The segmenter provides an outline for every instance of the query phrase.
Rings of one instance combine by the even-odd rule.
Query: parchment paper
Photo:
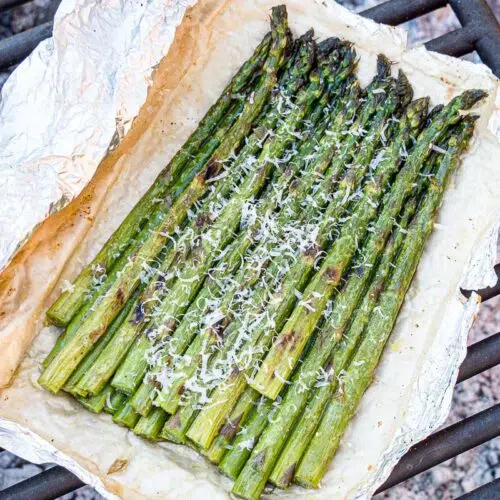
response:
[[[374,73],[376,53],[381,50],[406,71],[418,95],[431,95],[433,104],[446,101],[466,88],[484,88],[491,96],[479,110],[481,117],[473,146],[446,195],[435,232],[429,242],[372,386],[367,392],[319,491],[308,491],[295,487],[279,494],[283,496],[305,495],[326,498],[368,498],[411,444],[423,438],[442,423],[447,414],[458,367],[464,355],[467,335],[479,305],[476,295],[465,302],[458,292],[459,284],[472,288],[494,284],[493,264],[500,206],[500,171],[497,167],[499,151],[498,83],[486,67],[426,52],[424,48],[405,50],[405,34],[398,29],[377,25],[329,2],[292,0],[286,2],[292,30],[297,36],[313,25],[319,38],[337,34],[355,42],[361,58],[359,74],[365,85]],[[205,0],[188,10],[168,54],[154,73],[152,89],[129,133],[117,149],[101,164],[95,178],[74,203],[42,225],[20,255],[2,276],[2,310],[0,338],[1,381],[7,381],[17,363],[8,362],[7,356],[19,356],[42,326],[43,312],[57,294],[62,282],[75,276],[84,263],[91,258],[195,126],[239,65],[247,58],[268,28],[268,9],[276,3],[270,0],[247,2],[242,0]],[[43,328],[29,349],[10,387],[0,392],[0,445],[36,462],[50,461],[62,464],[104,494],[116,493],[124,498],[226,498],[232,484],[191,450],[170,444],[152,445],[113,424],[109,415],[92,415],[67,396],[51,396],[36,385],[41,361],[53,344],[57,333],[55,327]],[[108,473],[115,460],[126,460],[127,466],[120,472]]]

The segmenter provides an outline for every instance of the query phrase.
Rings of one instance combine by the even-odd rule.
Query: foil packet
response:
[[[53,39],[42,43],[5,84],[0,117],[10,127],[1,140],[2,189],[8,194],[1,199],[0,226],[2,233],[0,291],[0,387],[0,445],[31,461],[60,463],[108,498],[228,498],[232,483],[191,449],[167,443],[152,444],[113,424],[109,415],[92,415],[67,395],[50,395],[37,385],[41,362],[56,340],[58,328],[44,326],[44,312],[67,282],[72,280],[106,240],[194,128],[230,78],[268,30],[268,14],[275,1],[216,0],[120,2],[84,0],[64,0],[56,16]],[[495,162],[500,153],[499,84],[488,68],[426,51],[422,48],[406,49],[406,32],[361,18],[333,2],[287,0],[290,26],[296,37],[312,26],[318,39],[334,35],[353,41],[360,57],[359,78],[364,86],[374,73],[377,52],[382,52],[407,73],[417,96],[431,95],[433,105],[446,101],[467,88],[484,88],[490,95],[477,111],[481,115],[473,144],[446,195],[439,217],[376,375],[319,490],[312,491],[294,487],[271,496],[337,498],[370,498],[408,448],[435,430],[446,419],[459,366],[465,354],[467,335],[480,303],[477,294],[466,300],[460,293],[460,286],[473,289],[493,284],[500,210],[500,173]]]

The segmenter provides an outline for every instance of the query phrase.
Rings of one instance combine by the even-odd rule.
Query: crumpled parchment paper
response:
[[[268,10],[276,1],[202,0],[188,9],[171,45],[173,31],[187,5],[178,1],[139,4],[84,0],[77,3],[64,0],[56,21],[55,42],[49,42],[17,70],[4,93],[15,92],[13,81],[26,87],[28,74],[43,96],[47,86],[58,86],[63,98],[50,123],[76,122],[76,109],[64,99],[86,94],[86,105],[96,114],[60,137],[60,157],[53,164],[66,165],[60,177],[57,168],[46,169],[52,174],[42,176],[40,157],[52,157],[51,129],[44,138],[31,139],[18,122],[17,148],[12,147],[12,171],[17,166],[22,174],[34,165],[33,189],[23,193],[24,211],[39,213],[33,225],[47,215],[31,193],[41,194],[53,174],[55,190],[45,198],[55,206],[61,203],[58,190],[66,178],[74,178],[70,197],[83,190],[69,206],[42,223],[0,277],[0,383],[7,384],[25,349],[29,348],[9,387],[0,392],[0,445],[34,462],[59,462],[110,498],[115,494],[125,498],[227,498],[231,483],[190,449],[170,444],[152,445],[113,424],[108,415],[91,415],[69,397],[50,395],[36,386],[41,360],[52,346],[58,329],[43,326],[43,313],[58,293],[64,280],[73,278],[95,253],[187,137],[239,65],[246,59],[268,28]],[[486,67],[427,52],[424,48],[407,50],[405,32],[363,19],[332,2],[291,0],[286,2],[292,30],[297,36],[313,25],[319,39],[336,34],[354,42],[361,58],[359,76],[365,85],[374,73],[376,53],[382,51],[407,72],[417,95],[431,95],[433,104],[444,102],[466,88],[485,88],[491,95],[478,111],[481,115],[474,143],[447,193],[435,231],[427,247],[376,376],[346,434],[320,490],[308,491],[295,487],[278,495],[335,498],[369,498],[408,448],[438,427],[447,415],[457,371],[465,353],[466,337],[479,305],[476,295],[464,301],[458,287],[479,288],[494,283],[493,265],[500,209],[498,156],[500,131],[498,82]],[[108,43],[113,26],[125,61],[157,60],[168,51],[153,74],[145,63],[139,78],[133,66],[114,62],[115,50],[103,51],[99,66],[91,49],[78,54],[76,73],[83,78],[72,79],[57,47],[59,43],[95,47]],[[97,166],[121,132],[129,131],[116,148]],[[40,80],[42,53],[52,71]],[[10,100],[20,121],[21,100]],[[88,148],[92,153],[83,161],[76,152]],[[14,249],[25,236],[17,233],[12,238]],[[98,121],[102,114],[114,128]],[[96,90],[110,87],[113,96]],[[138,117],[129,125],[142,103]],[[149,18],[135,12],[149,12]],[[147,82],[152,82],[146,97]]]

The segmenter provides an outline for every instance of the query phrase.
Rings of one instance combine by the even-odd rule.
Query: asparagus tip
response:
[[[286,5],[283,4],[272,7],[271,12],[271,29],[274,30],[278,27],[277,26],[285,24],[287,20],[287,12]]]
[[[411,129],[420,129],[425,121],[424,119],[427,115],[430,102],[430,97],[423,97],[418,99],[417,99],[410,103],[407,109],[407,113],[409,118]]]
[[[378,81],[383,80],[389,77],[391,73],[391,62],[388,57],[383,54],[379,54],[377,57],[377,76],[376,78]]]
[[[330,53],[334,50],[341,48],[344,42],[338,37],[330,37],[318,43],[318,54],[324,55]]]
[[[296,40],[299,41],[310,42],[314,40],[314,29],[312,28],[309,29],[302,35]]]
[[[465,91],[460,95],[455,98],[454,101],[457,100],[461,105],[461,109],[469,109],[482,100],[488,96],[487,92],[483,90],[479,89],[472,89]]]
[[[413,97],[413,89],[409,80],[405,73],[400,69],[398,73],[396,84],[396,93],[401,106],[406,107],[411,101]]]

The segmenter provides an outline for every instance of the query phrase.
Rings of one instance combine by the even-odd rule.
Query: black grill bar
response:
[[[0,0],[0,12],[5,11],[31,1],[32,0]]]
[[[371,19],[377,22],[395,26],[424,15],[437,9],[445,6],[449,3],[448,0],[389,0],[381,4],[373,7],[362,12],[363,16]]]
[[[493,268],[497,276],[497,282],[494,286],[479,290],[476,291],[480,296],[483,302],[490,299],[500,295],[500,263]],[[461,289],[461,293],[468,299],[473,291]]]
[[[457,381],[459,383],[474,376],[495,366],[500,364],[500,333],[497,333],[468,347],[466,357],[460,368]]]
[[[390,0],[361,13],[362,15],[379,22],[391,25],[398,25],[433,11],[449,4],[452,8],[463,27],[424,44],[428,49],[452,56],[461,56],[476,50],[484,63],[490,67],[495,75],[500,76],[500,27],[493,12],[485,0]]]
[[[38,26],[15,35],[11,37],[0,40],[0,69],[9,67],[20,62],[28,56],[36,47],[41,41],[51,36],[53,24],[51,21]]]
[[[428,50],[441,53],[455,57],[459,57],[472,52],[475,50],[476,35],[471,27],[464,27],[448,33],[426,43],[425,45]]]
[[[475,35],[474,45],[483,62],[489,66],[496,75],[500,77],[500,26],[495,17],[493,12],[485,0],[451,0],[450,4],[460,22],[463,26],[467,26]]]
[[[462,496],[458,500],[492,500],[500,498],[500,478],[497,479],[478,488]]]
[[[387,480],[376,492],[379,493],[443,462],[490,440],[500,435],[500,403],[490,408],[474,415],[433,434],[427,439],[411,448],[398,463]]]
[[[52,500],[65,494],[84,486],[80,479],[62,467],[56,466],[37,475],[16,484],[0,492],[0,500]]]

